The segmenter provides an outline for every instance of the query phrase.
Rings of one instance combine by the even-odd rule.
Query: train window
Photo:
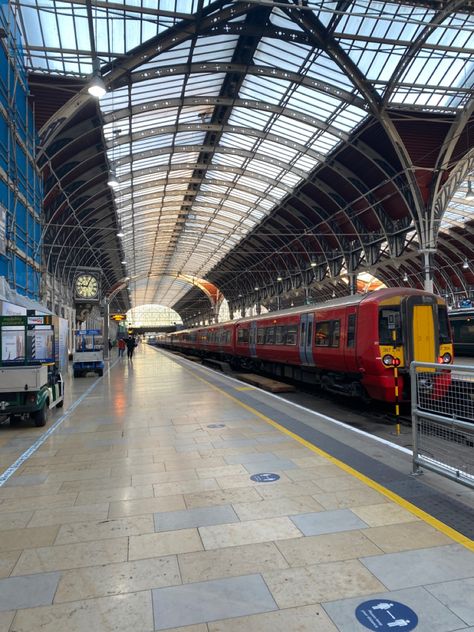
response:
[[[330,346],[330,341],[331,321],[324,321],[322,322],[317,322],[315,329],[315,345],[318,346],[326,346],[324,347]]]
[[[295,325],[291,325],[287,327],[286,344],[287,345],[296,345],[297,341],[297,326]]]
[[[335,347],[339,347],[340,335],[340,320],[334,320],[336,321],[332,321],[332,336],[331,345],[329,346]]]
[[[401,320],[400,308],[396,306],[392,307],[384,308],[379,309],[379,345],[386,345],[401,344],[402,339]]]
[[[286,332],[285,330],[286,328],[282,326],[278,326],[276,327],[275,340],[275,344],[277,345],[281,345],[285,344]]]
[[[249,330],[246,328],[240,328],[238,331],[237,343],[247,343],[249,340]]]
[[[355,344],[355,330],[356,318],[356,314],[350,314],[348,318],[347,341],[347,348],[354,348]]]
[[[263,328],[258,328],[257,331],[257,344],[264,344],[265,336],[265,329]]]
[[[445,306],[438,306],[438,312],[439,334],[439,343],[442,344],[451,343],[451,338],[450,334],[448,321],[447,310]]]
[[[265,344],[274,344],[275,334],[275,328],[273,327],[269,327],[266,329],[265,336]]]
[[[225,343],[228,344],[230,344],[231,333],[228,329],[228,331],[226,331]]]

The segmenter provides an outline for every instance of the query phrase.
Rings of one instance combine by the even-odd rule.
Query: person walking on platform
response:
[[[127,356],[130,361],[133,357],[134,350],[136,345],[135,339],[133,336],[129,336],[126,341],[127,351]]]
[[[126,347],[125,340],[122,338],[121,337],[118,341],[117,345],[118,347],[118,356],[119,358],[123,358],[125,349]]]

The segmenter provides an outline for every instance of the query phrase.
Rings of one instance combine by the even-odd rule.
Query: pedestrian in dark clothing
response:
[[[135,338],[131,336],[126,339],[127,352],[127,356],[130,361],[133,357],[133,353],[136,345]]]

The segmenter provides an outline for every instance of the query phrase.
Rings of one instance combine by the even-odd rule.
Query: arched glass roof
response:
[[[466,3],[364,0],[297,3],[252,0],[248,3],[196,0],[122,3],[99,1],[18,0],[14,2],[23,34],[27,64],[34,72],[87,77],[92,71],[92,57],[98,55],[109,90],[100,103],[108,161],[119,183],[114,192],[126,271],[131,280],[133,301],[176,304],[190,288],[175,279],[179,274],[204,278],[322,165],[342,145],[357,137],[357,132],[372,115],[383,123],[386,109],[454,116],[472,104],[474,75],[474,21]],[[472,202],[465,203],[466,179],[442,219],[442,228],[460,223],[472,213]]]

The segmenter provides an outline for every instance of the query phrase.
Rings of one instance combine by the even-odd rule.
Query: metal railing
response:
[[[410,365],[412,409],[413,454],[413,474],[420,474],[423,468],[433,471],[474,489],[474,366],[445,365],[414,362]]]

